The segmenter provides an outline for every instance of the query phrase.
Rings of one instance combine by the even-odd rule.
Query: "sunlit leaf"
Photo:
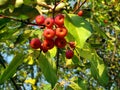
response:
[[[27,79],[24,81],[25,83],[34,85],[36,81],[35,79],[29,78],[31,79]]]
[[[113,26],[116,31],[120,32],[120,27],[118,26]]]
[[[51,85],[49,84],[42,84],[41,88],[42,86],[43,88],[43,90],[52,90],[51,87]]]
[[[90,48],[90,46],[86,44],[84,48],[82,49],[78,49],[79,52],[81,57],[85,57],[84,58],[89,60],[91,64],[91,72],[93,76],[101,85],[106,86],[108,84],[109,80],[107,73],[107,68],[103,61],[92,48]]]
[[[49,51],[51,59],[52,58],[54,58],[55,57],[57,52],[57,48],[55,47],[50,50]]]
[[[92,29],[90,25],[86,20],[81,17],[78,16],[74,14],[66,14],[66,17],[64,23],[65,23],[65,27],[67,28],[69,33],[74,37],[77,45],[76,46],[81,48],[85,45],[84,44],[86,41],[91,35],[91,33]]]
[[[91,72],[94,78],[97,79],[100,84],[101,85],[106,86],[108,84],[109,80],[109,78],[107,74],[107,69],[104,63],[101,58],[96,55],[98,54],[93,54],[93,55],[90,61],[91,63]]]
[[[82,90],[81,86],[80,88],[79,85],[77,83],[70,81],[69,87],[73,89],[71,90]]]
[[[48,57],[45,55],[44,55],[41,53],[39,58],[38,61],[41,69],[46,79],[50,84],[51,82],[52,88],[54,86],[57,81],[56,70],[55,66],[55,62],[50,59],[50,57]]]
[[[25,62],[30,65],[33,65],[34,61],[32,56],[29,55],[24,61]]]

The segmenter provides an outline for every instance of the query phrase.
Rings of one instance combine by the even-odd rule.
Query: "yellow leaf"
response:
[[[33,65],[34,61],[32,57],[32,56],[29,55],[24,61],[30,65]]]
[[[24,81],[26,82],[25,83],[34,85],[36,81],[35,79],[28,79]]]
[[[36,86],[34,85],[32,85],[33,90],[37,90]]]

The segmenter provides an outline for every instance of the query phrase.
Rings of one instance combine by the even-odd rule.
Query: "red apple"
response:
[[[56,16],[55,19],[55,24],[59,26],[63,26],[64,24],[64,15],[60,14]]]
[[[40,25],[44,23],[45,19],[46,18],[42,15],[37,15],[39,16],[36,16],[35,20],[38,25]]]
[[[65,38],[56,38],[55,41],[55,45],[59,48],[64,48],[65,47],[67,42],[66,42]]]
[[[64,27],[58,27],[57,29],[56,27],[55,33],[57,37],[62,38],[66,36],[67,34],[67,29]]]
[[[83,16],[83,11],[81,9],[78,13],[78,16]]]
[[[67,59],[70,59],[74,56],[74,52],[71,50],[67,50],[65,54]]]
[[[45,29],[43,33],[44,37],[48,39],[53,39],[55,35],[55,31],[52,29]]]
[[[44,23],[47,28],[52,28],[52,27],[54,24],[54,19],[52,18],[46,18],[46,19]]]
[[[45,39],[42,44],[45,49],[46,47],[46,50],[52,49],[54,46],[54,40],[52,39]]]
[[[30,42],[30,46],[34,49],[42,48],[41,47],[41,40],[40,42],[39,38],[33,38]]]

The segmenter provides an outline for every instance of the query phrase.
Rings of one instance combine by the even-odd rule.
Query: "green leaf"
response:
[[[10,16],[10,15],[20,17],[20,18],[24,16],[24,17],[28,17],[26,19],[34,20],[35,16],[39,14],[39,13],[36,8],[29,6],[22,4],[24,5],[22,5],[19,7],[14,9],[14,11],[12,13],[8,10],[5,11],[5,15]]]
[[[77,48],[77,49],[80,54],[80,56],[90,61],[91,65],[90,69],[91,69],[92,76],[101,84],[99,85],[106,86],[108,84],[109,80],[107,73],[108,73],[107,68],[102,59],[102,58],[99,57],[94,49],[91,48],[89,44],[85,44],[84,48],[82,49]]]
[[[4,41],[11,38],[15,38],[16,37],[12,37],[14,33],[18,30],[20,29],[11,29],[5,28],[3,33],[0,33],[0,39]]]
[[[36,0],[23,0],[25,5],[31,5],[36,3]]]
[[[50,50],[49,51],[51,59],[52,58],[54,58],[55,57],[57,52],[57,48],[55,47]]]
[[[113,26],[113,27],[116,31],[120,32],[120,26],[115,26],[117,25]]]
[[[71,90],[84,90],[80,87],[78,87],[80,86],[76,83],[72,81],[70,81],[69,87],[73,89]]]
[[[10,6],[14,5],[16,0],[0,0],[0,9],[2,9],[10,7]]]
[[[57,81],[56,69],[55,62],[54,61],[50,59],[51,58],[47,56],[42,54],[41,52],[39,59],[38,60],[38,61],[41,69],[46,79],[50,84],[51,82],[52,87],[54,87],[54,86]]]
[[[85,43],[84,47],[82,49],[78,48],[76,48],[78,51],[81,57],[85,58],[86,59],[90,60],[92,56],[92,49],[91,49],[89,44]]]
[[[95,22],[91,22],[91,24],[94,30],[98,32],[98,34],[99,34],[105,38],[106,39],[111,39],[105,34],[107,33],[103,32]]]
[[[80,78],[78,78],[78,84],[82,89],[83,90],[87,90],[88,86],[87,88],[87,82],[84,80]]]
[[[66,17],[64,21],[65,26],[68,30],[69,33],[75,38],[77,46],[76,44],[76,46],[80,48],[83,48],[84,44],[89,37],[91,36],[92,28],[90,24],[91,23],[89,23],[84,19],[83,18],[78,16],[74,14],[66,14]]]
[[[42,84],[43,89],[41,90],[52,90],[51,87],[51,85],[49,84]]]
[[[19,54],[16,54],[14,58],[13,58],[11,62],[5,70],[0,77],[0,84],[2,84],[3,83],[14,75],[17,69],[17,67],[21,64],[22,64],[24,57],[25,56],[21,53],[17,53]]]
[[[91,63],[91,72],[94,78],[98,80],[97,81],[101,84],[99,85],[106,86],[108,84],[109,80],[109,78],[107,74],[107,69],[102,59],[95,53],[95,55],[94,53],[90,61]]]
[[[5,19],[0,19],[0,28],[1,26],[2,25],[6,25],[6,22],[7,24],[10,20],[11,19],[3,18]]]
[[[54,90],[64,90],[63,84],[59,83],[56,83],[56,84],[53,89]],[[64,82],[64,81],[63,80],[63,82]],[[47,88],[47,90],[48,90],[48,89]]]

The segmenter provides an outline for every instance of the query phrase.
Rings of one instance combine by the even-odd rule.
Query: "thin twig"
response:
[[[57,5],[56,0],[54,0],[54,8],[52,9],[53,17],[54,19],[55,15],[55,10]]]
[[[40,26],[40,28],[44,28],[46,26],[44,25],[39,25],[35,23],[33,23],[23,20],[17,19],[9,16],[1,15],[0,13],[0,18],[6,18],[16,21],[21,22],[28,25],[35,26]]]
[[[86,0],[83,2],[82,3],[77,9],[73,11],[73,13],[77,12],[79,9],[80,8],[85,4],[87,0]]]
[[[16,90],[21,90],[20,87],[18,87],[14,79],[15,78],[10,78],[10,79],[14,85]]]

